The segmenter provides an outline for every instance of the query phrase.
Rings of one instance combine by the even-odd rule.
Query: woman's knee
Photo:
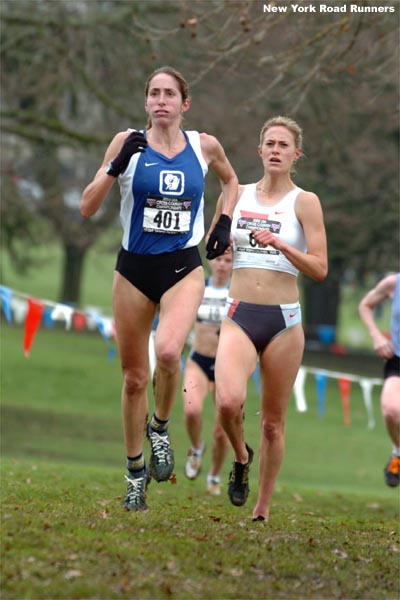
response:
[[[386,403],[382,402],[382,413],[385,420],[388,421],[400,423],[400,407],[398,402],[391,401]]]
[[[224,391],[217,393],[216,404],[218,412],[222,421],[230,420],[235,419],[242,416],[243,411],[244,407],[244,399],[238,397],[233,394],[226,393]]]
[[[146,389],[149,381],[149,373],[148,371],[130,368],[123,368],[123,378],[125,390],[128,396],[133,395],[140,393]]]
[[[263,419],[262,424],[262,434],[266,439],[270,443],[282,438],[284,434],[284,423],[280,420],[273,420]]]
[[[389,419],[390,420],[399,422],[400,418],[400,378],[390,378],[385,381],[381,396],[381,409],[385,420]]]
[[[191,422],[195,422],[200,419],[202,414],[202,410],[201,406],[191,402],[189,399],[185,399],[184,408],[184,413],[186,421]]]
[[[172,340],[168,341],[168,342],[157,345],[155,350],[156,352],[156,359],[158,367],[168,371],[173,372],[178,368],[180,368],[180,365],[182,349]]]

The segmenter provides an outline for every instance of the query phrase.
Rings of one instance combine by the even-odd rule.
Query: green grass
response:
[[[241,509],[230,505],[225,491],[220,498],[205,495],[205,475],[209,466],[213,412],[211,399],[205,404],[204,431],[207,447],[202,475],[192,483],[182,475],[189,442],[183,423],[181,397],[177,399],[172,416],[171,435],[176,458],[176,484],[151,482],[148,492],[149,513],[137,514],[123,512],[125,458],[120,412],[121,373],[118,358],[108,361],[108,349],[99,333],[66,331],[63,326],[38,330],[28,360],[22,350],[23,328],[3,323],[1,333],[1,477],[2,556],[1,589],[2,598],[27,599],[222,599],[313,599],[349,598],[394,600],[399,598],[399,492],[383,485],[383,468],[391,447],[380,416],[378,386],[372,389],[376,427],[369,431],[361,391],[356,383],[351,388],[351,427],[344,427],[339,390],[334,380],[328,380],[324,418],[318,417],[315,379],[309,374],[306,384],[307,413],[297,413],[293,397],[288,412],[286,455],[273,498],[270,523],[251,523],[251,512],[257,495],[257,468],[251,469],[249,502]],[[40,298],[58,300],[60,251],[53,247],[35,249],[41,266],[26,277],[15,273],[4,255],[2,284]],[[112,272],[116,254],[108,252],[113,236],[105,238],[88,256],[83,284],[82,306],[95,305],[110,313]],[[259,443],[259,403],[251,381],[246,406],[246,439],[258,453]],[[341,335],[345,335],[356,322],[356,294],[344,291],[346,299],[341,311]],[[225,486],[230,469],[231,455],[221,473]]]
[[[29,255],[34,261],[34,266],[26,273],[16,272],[6,252],[2,253],[0,283],[19,292],[55,302],[59,300],[59,294],[61,286],[61,266],[64,260],[61,247],[54,244],[49,244],[32,248]],[[100,239],[95,246],[88,251],[83,268],[81,308],[88,306],[94,306],[102,308],[107,313],[111,314],[111,293],[112,279],[119,239],[119,229],[113,229]]]
[[[385,487],[381,471],[391,449],[379,413],[379,388],[374,388],[375,429],[367,430],[367,419],[359,386],[351,387],[351,427],[343,426],[340,396],[336,383],[329,379],[324,418],[318,417],[315,383],[309,375],[306,386],[308,412],[297,413],[293,399],[288,413],[286,458],[277,483],[268,525],[250,521],[257,490],[256,467],[251,471],[249,500],[242,509],[231,506],[225,492],[220,498],[205,495],[205,477],[211,452],[205,454],[203,474],[192,483],[182,475],[189,441],[183,426],[181,398],[175,403],[171,431],[176,460],[177,484],[151,482],[148,491],[149,512],[142,514],[127,513],[121,508],[125,487],[123,479],[125,463],[120,414],[120,369],[117,358],[109,363],[106,346],[100,335],[40,329],[28,359],[22,354],[22,328],[2,326],[2,585],[2,597],[19,599],[126,598],[176,599],[325,598],[395,599],[399,597],[399,570],[398,491]],[[246,438],[257,452],[259,441],[258,401],[251,382],[246,407]],[[213,409],[208,400],[204,417],[204,432],[210,449]],[[223,481],[227,480],[231,457],[223,469]]]

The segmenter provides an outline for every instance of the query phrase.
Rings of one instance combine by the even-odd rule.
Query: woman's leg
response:
[[[203,404],[209,390],[209,382],[207,377],[198,364],[189,357],[186,362],[183,386],[183,401],[185,425],[189,436],[192,448],[196,449],[200,449],[202,442],[202,416]]]
[[[211,466],[208,474],[212,477],[219,477],[222,468],[230,449],[230,444],[229,439],[223,428],[217,420],[215,423],[213,435],[212,456]]]
[[[181,373],[181,356],[185,343],[195,319],[204,294],[204,275],[202,267],[197,267],[171,288],[162,296],[160,304],[159,322],[157,327],[155,339],[156,364],[154,393],[155,411],[158,418],[162,420],[168,420],[178,392]]]
[[[156,305],[117,272],[115,271],[113,289],[113,308],[119,352],[123,376],[123,385],[121,398],[124,434],[127,456],[135,457],[143,451],[143,440],[148,409],[147,400],[147,385],[149,377],[149,356],[148,352],[149,338],[156,309]]]
[[[244,439],[243,424],[243,414],[247,391],[247,382],[255,368],[257,359],[257,354],[253,344],[242,330],[228,319],[224,319],[221,325],[215,368],[216,394],[216,404],[219,420],[229,439],[234,451],[235,461],[245,464],[249,458]]]
[[[259,459],[259,489],[257,502],[253,511],[253,518],[261,516],[268,520],[270,502],[276,479],[280,470],[285,450],[285,418],[292,390],[303,355],[304,345],[304,336],[301,324],[286,330],[271,341],[260,356],[262,400],[261,415],[261,439]]]
[[[389,376],[384,382],[381,395],[381,409],[387,431],[394,446],[400,447],[400,377],[396,376]]]

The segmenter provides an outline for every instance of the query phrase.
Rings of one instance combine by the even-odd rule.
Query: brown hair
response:
[[[172,67],[168,66],[163,66],[153,71],[148,78],[146,82],[145,89],[145,98],[147,98],[151,82],[154,77],[159,74],[166,74],[172,76],[176,81],[178,85],[181,95],[182,99],[182,103],[189,98],[189,87],[187,82],[181,73]],[[147,125],[147,129],[151,128],[151,120],[149,117]]]
[[[292,134],[294,138],[296,148],[302,149],[303,139],[303,133],[301,127],[292,119],[288,117],[282,116],[279,116],[268,119],[264,124],[261,130],[260,135],[260,148],[263,142],[266,131],[272,127],[277,126],[283,126],[287,128]]]

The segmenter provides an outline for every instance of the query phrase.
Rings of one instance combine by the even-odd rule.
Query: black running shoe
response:
[[[249,493],[249,472],[250,466],[253,460],[254,452],[246,443],[246,448],[248,452],[248,462],[244,464],[234,461],[232,470],[229,477],[228,493],[231,503],[236,506],[241,506],[245,504]]]
[[[147,436],[151,445],[151,453],[149,465],[150,476],[158,482],[169,480],[173,472],[174,466],[174,453],[170,446],[168,431],[161,433],[154,431],[148,424],[147,431]]]
[[[386,484],[391,487],[397,487],[400,482],[400,457],[392,455],[389,461],[384,470],[385,480]]]
[[[146,489],[149,482],[149,477],[146,469],[142,477],[137,478],[125,476],[127,483],[127,491],[123,506],[127,511],[147,511],[146,498]]]

